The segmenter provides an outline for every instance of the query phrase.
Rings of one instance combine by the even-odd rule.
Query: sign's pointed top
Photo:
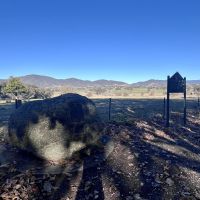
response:
[[[177,72],[170,78],[174,79],[178,79],[179,80],[184,78],[179,74],[181,73]]]
[[[168,89],[169,93],[183,93],[185,91],[186,87],[186,78],[182,79],[184,78],[177,72],[170,78],[169,76],[168,83]]]

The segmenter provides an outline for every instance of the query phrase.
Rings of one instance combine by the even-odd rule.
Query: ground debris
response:
[[[200,199],[200,141],[199,137],[200,129],[200,121],[192,117],[188,116],[188,123],[186,127],[178,124],[172,116],[173,122],[169,128],[165,128],[163,119],[160,117],[156,117],[149,120],[141,120],[135,119],[125,123],[118,123],[114,122],[105,124],[105,138],[109,138],[113,143],[113,149],[106,158],[102,159],[104,162],[97,162],[102,158],[98,155],[91,159],[90,153],[80,163],[72,162],[77,171],[71,171],[65,170],[60,174],[56,174],[47,173],[50,164],[37,165],[33,171],[29,168],[25,172],[18,171],[17,167],[20,163],[17,159],[13,159],[9,162],[0,164],[0,199],[5,200],[10,199],[21,200],[46,200],[50,199],[57,200],[69,200],[76,199],[77,193],[79,200],[93,199],[118,200],[122,199],[129,200],[166,200],[170,199],[191,200],[195,200]],[[14,154],[19,151],[4,144],[5,148],[1,152],[8,150]],[[87,169],[85,163],[81,168],[82,162],[91,164]],[[58,198],[53,194],[57,192],[61,196]],[[55,164],[55,171],[60,173],[58,169]],[[40,171],[39,175],[34,172]],[[102,152],[102,157],[106,155]],[[0,144],[5,141],[1,140]],[[67,163],[62,164],[67,166]],[[96,162],[96,165],[91,165]]]

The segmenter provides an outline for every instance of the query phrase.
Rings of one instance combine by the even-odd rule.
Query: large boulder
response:
[[[10,116],[9,125],[9,136],[12,144],[22,149],[33,153],[47,160],[56,161],[56,162],[73,156],[73,154],[90,145],[97,143],[98,140],[101,134],[102,126],[96,112],[96,108],[93,102],[87,98],[76,94],[66,94],[61,96],[49,99],[25,103]]]

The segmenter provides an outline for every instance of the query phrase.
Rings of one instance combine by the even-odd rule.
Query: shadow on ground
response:
[[[0,168],[1,184],[5,189],[9,183],[16,192],[21,190],[16,188],[16,184],[23,184],[26,186],[24,190],[30,192],[28,198],[31,199],[31,194],[37,199],[51,199],[56,200],[73,199],[77,200],[86,199],[105,199],[109,200],[124,199],[128,200],[135,199],[150,199],[154,200],[167,199],[200,199],[200,139],[199,135],[200,131],[200,120],[197,116],[196,111],[189,111],[187,127],[181,124],[181,113],[172,113],[171,119],[172,119],[170,128],[165,128],[165,122],[161,115],[151,117],[151,119],[137,119],[133,118],[125,123],[107,123],[104,133],[111,138],[114,144],[114,150],[108,155],[106,154],[107,148],[100,149],[89,147],[78,153],[73,160],[70,160],[62,165],[55,165],[52,163],[47,163],[32,156],[32,155],[20,152],[8,145],[2,144],[1,157],[5,157],[10,152],[13,157],[5,161],[8,165]],[[29,190],[30,182],[26,183],[29,178],[32,182],[32,186]],[[20,174],[24,181],[20,182]],[[6,193],[1,189],[1,195]],[[7,170],[6,174],[1,171]]]

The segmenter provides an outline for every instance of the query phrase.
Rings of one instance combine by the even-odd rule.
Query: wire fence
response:
[[[118,122],[126,122],[130,120],[137,119],[145,120],[150,119],[157,115],[164,117],[166,113],[164,109],[164,99],[93,99],[93,101],[97,107],[97,111],[103,122],[107,122],[111,121]],[[170,99],[170,111],[171,115],[179,115],[181,119],[183,115],[184,102],[183,99]],[[197,99],[187,99],[187,113],[192,113],[196,118],[200,119],[200,102],[199,98]],[[20,106],[13,102],[4,102],[4,107],[0,109],[2,110],[1,115],[2,118],[7,118],[6,110],[13,109]],[[26,102],[22,102],[22,104],[24,103]]]
[[[164,99],[93,99],[94,102],[97,108],[97,111],[103,121],[106,122],[111,121],[122,122],[131,120],[135,118],[143,120],[150,119],[155,116],[157,115],[162,116],[164,120],[165,118],[166,110],[166,106],[164,102]],[[181,118],[183,114],[184,104],[184,103],[183,99],[171,99],[170,102],[170,111],[171,115],[176,114],[178,114]],[[200,106],[199,99],[188,99],[187,102],[187,112],[190,113],[194,113],[199,119],[199,114]]]

